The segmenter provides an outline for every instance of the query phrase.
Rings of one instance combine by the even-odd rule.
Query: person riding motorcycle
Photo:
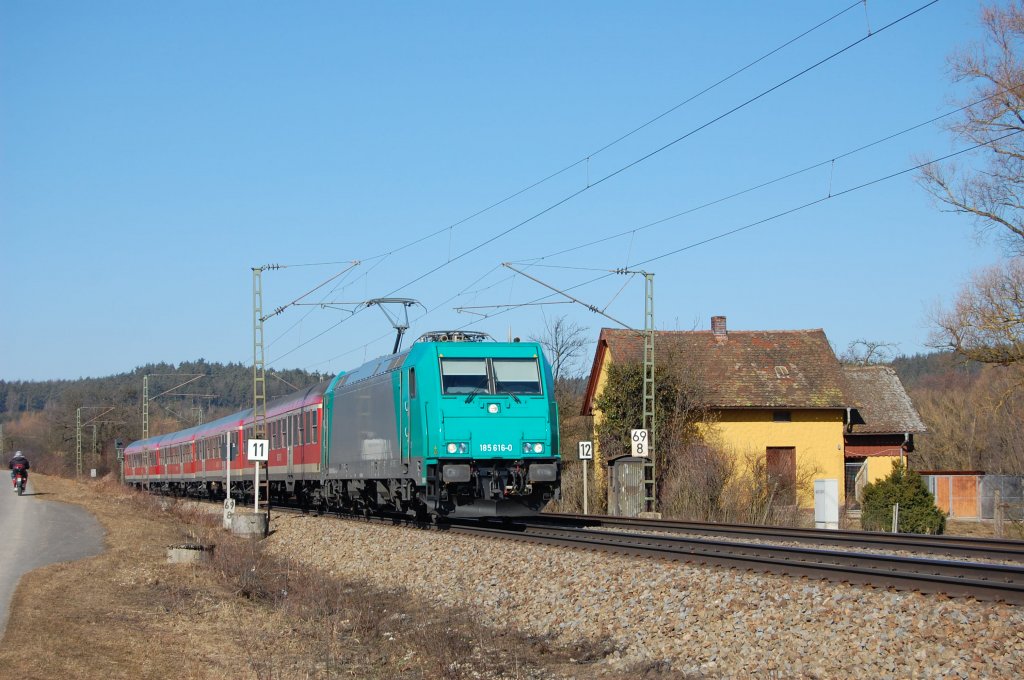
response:
[[[11,471],[12,486],[16,491],[17,487],[17,475],[22,475],[27,484],[28,472],[30,465],[28,459],[23,455],[21,451],[17,451],[8,464]]]

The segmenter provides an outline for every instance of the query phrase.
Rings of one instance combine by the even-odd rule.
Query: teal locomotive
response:
[[[448,516],[512,516],[536,513],[559,492],[561,469],[559,452],[558,413],[550,368],[538,343],[495,342],[479,332],[451,331],[428,333],[403,352],[379,358],[315,386],[267,403],[268,470],[271,494],[279,501],[294,497],[304,505],[327,510],[372,510]],[[244,452],[255,428],[251,409],[203,425],[132,443],[125,451],[125,481],[139,487],[179,494],[226,496],[229,471],[232,495],[243,498],[253,496],[253,464],[243,456],[225,452]]]

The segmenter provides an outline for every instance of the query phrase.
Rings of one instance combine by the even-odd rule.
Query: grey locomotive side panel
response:
[[[339,474],[343,477],[375,477],[381,475],[399,460],[401,453],[400,444],[398,440],[394,396],[391,375],[386,373],[350,386],[346,385],[336,392],[333,411],[333,419],[330,434],[330,457],[329,470],[332,475]]]

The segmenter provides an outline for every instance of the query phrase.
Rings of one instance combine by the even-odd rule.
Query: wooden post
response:
[[[1004,537],[1004,510],[1001,498],[1001,490],[997,487],[994,491],[994,527],[996,536],[1000,538]]]

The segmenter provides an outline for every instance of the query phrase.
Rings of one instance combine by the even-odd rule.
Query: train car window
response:
[[[278,448],[278,433],[277,422],[275,421],[270,424],[271,444],[271,448]]]
[[[488,380],[485,359],[463,359],[441,358],[442,388],[442,394],[470,394],[476,392],[486,392],[488,388]]]
[[[541,388],[539,368],[537,359],[505,359],[493,358],[492,362],[495,379],[495,388],[498,393],[508,392],[522,394],[541,394]]]
[[[408,381],[409,379],[409,390],[408,390],[410,398],[416,398],[416,380],[415,367],[411,368],[410,367]]]

